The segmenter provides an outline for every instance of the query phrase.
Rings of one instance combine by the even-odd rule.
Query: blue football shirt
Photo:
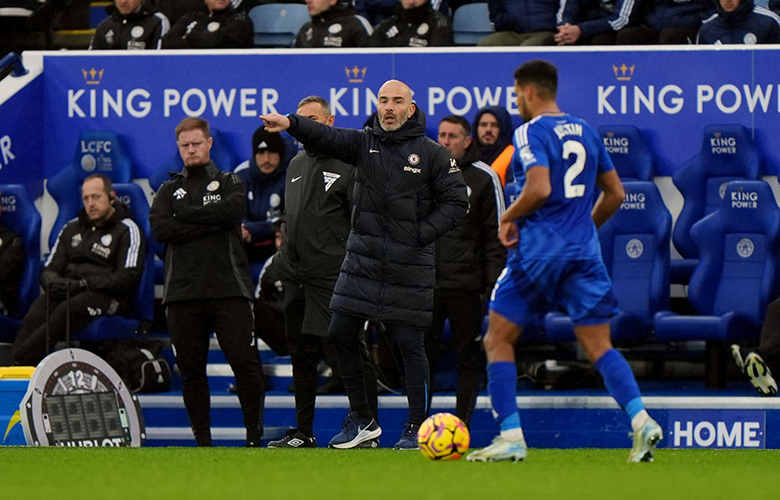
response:
[[[519,127],[514,133],[515,159],[512,163],[515,177],[520,186],[525,184],[527,169],[537,166],[549,169],[552,190],[550,196],[542,206],[523,220],[518,221],[520,229],[520,254],[525,258],[561,259],[566,260],[600,257],[600,248],[595,226],[591,217],[597,175],[615,168],[599,136],[585,121],[565,113],[540,115]]]

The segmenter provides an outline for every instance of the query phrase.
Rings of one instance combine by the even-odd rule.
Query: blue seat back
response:
[[[86,131],[80,135],[73,160],[47,181],[46,188],[58,205],[58,212],[49,237],[49,246],[52,247],[62,227],[70,220],[75,217],[82,206],[81,195],[81,185],[86,177],[92,174],[98,173],[106,175],[114,183],[127,183],[132,181],[132,161],[126,153],[121,141],[116,133],[109,131]]]
[[[488,5],[487,3],[472,3],[462,5],[455,10],[453,17],[452,25],[454,34],[454,41],[456,45],[475,45],[483,38],[495,32],[494,26],[490,20]]]
[[[713,125],[705,128],[701,151],[673,174],[673,182],[684,197],[684,205],[674,229],[673,240],[675,247],[684,258],[697,258],[699,250],[691,238],[691,228],[697,222],[720,207],[727,182],[734,180],[755,180],[759,178],[761,157],[748,130],[743,125]]]
[[[669,273],[670,265],[670,245],[672,218],[655,184],[651,182],[626,182],[624,186],[625,198],[620,208],[598,231],[604,262],[611,277],[621,311],[635,314],[649,324],[657,311],[668,309],[670,297]]]
[[[600,126],[598,131],[622,181],[626,182],[643,181],[652,181],[655,165],[655,156],[647,144],[643,135],[637,127],[629,125]]]
[[[150,207],[142,188],[138,184],[129,183],[125,184],[113,184],[118,199],[128,206],[131,216],[141,231],[146,242],[146,255],[143,256],[145,264],[134,298],[134,317],[151,321],[154,313],[154,261],[152,249],[152,233],[148,217]]]
[[[520,185],[516,182],[508,182],[504,189],[504,193],[505,203],[507,208],[519,197],[521,190]]]
[[[269,4],[259,5],[251,9],[248,14],[253,23],[255,32],[254,45],[260,47],[290,47],[293,43],[302,26],[311,19],[305,4],[285,3]]]
[[[762,322],[767,303],[776,297],[778,292],[778,270],[780,234],[780,212],[770,186],[765,181],[734,181],[727,184],[724,198],[719,209],[698,222],[692,229],[692,237],[700,252],[700,260],[691,279],[688,293],[691,304],[699,314],[718,315],[734,312],[756,324]]]
[[[16,309],[10,315],[20,320],[28,310],[33,301],[38,297],[40,289],[39,278],[41,267],[40,247],[41,217],[30,196],[22,185],[8,184],[10,185],[0,185],[2,209],[2,220],[3,224],[22,238],[24,242],[25,254],[25,261],[24,268],[17,292],[17,302]]]

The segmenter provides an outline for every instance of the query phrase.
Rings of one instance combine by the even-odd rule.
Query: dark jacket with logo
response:
[[[430,1],[420,6],[410,9],[399,8],[396,14],[382,21],[375,29],[370,39],[369,46],[374,47],[423,47],[450,46],[454,45],[453,30],[446,16],[432,8]]]
[[[366,19],[356,14],[349,2],[339,2],[328,10],[314,17],[302,26],[298,33],[293,46],[299,48],[367,47],[372,31],[372,27]]]
[[[236,11],[229,7],[221,11],[203,12],[193,12],[183,15],[173,26],[170,31],[162,40],[162,48],[167,49],[227,48],[252,48],[254,44],[254,30],[252,22],[245,13]]]
[[[780,18],[775,14],[766,8],[755,6],[753,0],[742,0],[736,9],[731,12],[725,12],[718,2],[716,9],[718,13],[705,20],[699,31],[696,44],[771,44],[780,43]]]
[[[490,20],[494,23],[496,31],[513,31],[519,33],[530,33],[546,31],[556,31],[556,17],[559,7],[559,0],[488,0],[488,4]]]
[[[652,4],[645,17],[645,24],[659,32],[665,28],[678,27],[684,28],[699,29],[704,19],[710,16],[713,12],[713,6],[711,1],[707,0],[653,0]]]
[[[135,292],[144,267],[146,252],[146,244],[139,228],[130,217],[127,207],[118,201],[114,201],[115,211],[106,221],[97,225],[91,221],[83,207],[79,212],[77,218],[68,222],[60,232],[49,257],[41,274],[41,283],[45,290],[53,278],[85,279],[88,289],[103,292],[116,298],[130,298]]]
[[[499,219],[505,209],[503,189],[500,179],[490,166],[479,160],[480,152],[473,142],[465,154],[457,163],[460,168],[467,187],[469,202],[469,210],[465,217],[455,229],[443,235],[436,245],[436,288],[474,292],[482,294],[489,293],[506,262],[506,250],[498,238]]]
[[[273,260],[285,279],[300,281],[313,278],[337,279],[345,255],[347,239],[350,231],[350,214],[352,209],[355,167],[336,159],[318,155],[310,151],[301,151],[291,162],[287,170],[285,194],[286,217],[282,228],[283,236],[281,249]]]
[[[246,209],[242,223],[252,235],[252,242],[268,242],[273,246],[274,232],[271,226],[274,221],[284,213],[285,207],[285,175],[288,167],[283,161],[275,171],[269,174],[263,173],[257,165],[253,155],[243,169],[241,164],[235,172],[246,187]]]
[[[21,237],[0,223],[0,314],[5,314],[13,312],[16,304],[16,291],[24,269],[25,259],[25,254],[24,243]]]
[[[89,47],[91,50],[160,49],[162,37],[166,35],[170,29],[169,19],[163,14],[155,11],[157,5],[152,1],[142,3],[137,11],[126,16],[120,14],[113,3],[105,8],[109,16],[100,23],[96,29]]]
[[[561,0],[561,5],[558,16],[558,24],[570,23],[579,27],[584,38],[591,37],[598,34],[621,30],[626,27],[638,24],[642,14],[639,9],[635,0]]]
[[[246,207],[244,185],[237,175],[219,170],[210,160],[206,165],[184,168],[181,173],[172,174],[172,179],[162,184],[155,197],[150,212],[149,218],[155,239],[165,244],[163,304],[178,301],[238,297],[253,298],[253,288],[246,254],[241,236],[241,220]]]
[[[398,131],[386,132],[376,119],[372,128],[356,130],[329,127],[294,114],[290,115],[291,125],[288,132],[311,149],[331,155],[356,166],[354,204],[351,218],[352,229],[347,242],[347,251],[330,305],[333,311],[374,320],[403,324],[423,329],[430,327],[435,277],[434,242],[457,225],[464,216],[468,208],[466,188],[460,170],[444,148],[425,136],[425,116],[418,108],[410,119]]]

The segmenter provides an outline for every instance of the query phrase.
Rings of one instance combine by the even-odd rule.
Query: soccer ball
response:
[[[448,413],[437,413],[427,418],[420,427],[417,437],[420,450],[425,457],[431,460],[442,460],[459,459],[468,450],[470,442],[470,434],[465,424],[455,415]]]

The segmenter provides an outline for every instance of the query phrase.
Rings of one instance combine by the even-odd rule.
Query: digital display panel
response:
[[[58,442],[68,441],[91,440],[102,440],[108,438],[123,438],[125,433],[120,420],[120,414],[114,392],[100,392],[102,393],[58,395],[49,395],[47,401],[48,416],[53,439]]]

